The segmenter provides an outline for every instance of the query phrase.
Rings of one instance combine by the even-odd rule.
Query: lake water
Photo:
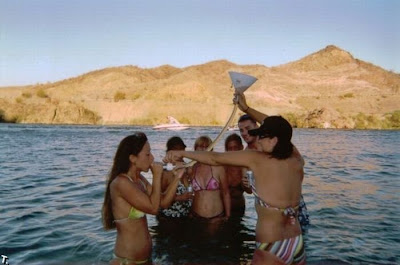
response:
[[[119,141],[136,130],[147,133],[156,160],[163,158],[166,140],[173,135],[181,135],[188,147],[192,147],[196,137],[205,134],[215,138],[221,128],[215,127],[198,127],[179,132],[155,131],[148,127],[60,126],[0,124],[0,255],[7,255],[9,264],[106,264],[111,258],[116,231],[104,232],[101,223],[101,209],[106,178]],[[306,160],[303,194],[311,217],[311,224],[305,234],[305,239],[308,264],[400,264],[400,181],[399,177],[400,151],[400,131],[295,129],[293,141]],[[254,231],[256,220],[253,197],[246,194],[247,206],[245,215],[236,227],[236,232],[219,241],[191,242],[190,235],[170,236],[162,230],[153,216],[147,215],[154,245],[152,259],[159,264],[237,264],[251,259],[254,248]],[[223,140],[216,146],[215,151],[223,151]]]

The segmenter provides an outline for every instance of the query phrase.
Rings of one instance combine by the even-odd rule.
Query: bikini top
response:
[[[212,167],[210,165],[211,171],[211,175],[212,175],[207,184],[205,188],[201,187],[196,177],[196,175],[197,167],[195,167],[194,177],[192,185],[194,191],[208,190],[212,191],[213,190],[219,190],[219,183],[213,175]]]
[[[281,208],[273,206],[264,201],[258,194],[256,191],[255,187],[254,182],[251,184],[251,188],[253,193],[255,197],[255,203],[265,208],[273,209],[282,212],[283,215],[288,217],[290,218],[290,222],[291,224],[295,224],[295,217],[297,216],[298,208],[299,210],[299,205],[292,207]]]
[[[119,221],[129,219],[139,219],[145,216],[145,213],[133,207],[131,207],[130,211],[127,218],[119,219],[114,221]],[[141,185],[141,189],[143,192],[145,188],[143,183],[144,182],[140,181]],[[126,176],[133,184],[133,181],[130,176],[129,176],[125,174],[123,175]]]

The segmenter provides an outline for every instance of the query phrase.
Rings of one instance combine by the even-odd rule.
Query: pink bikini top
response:
[[[219,183],[213,175],[212,167],[210,165],[211,170],[211,174],[212,176],[209,180],[205,188],[202,188],[199,183],[196,177],[196,175],[197,167],[195,167],[194,177],[192,186],[194,191],[209,190],[219,190]]]

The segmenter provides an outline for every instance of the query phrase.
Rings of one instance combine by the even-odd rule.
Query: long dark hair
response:
[[[112,167],[107,180],[106,188],[102,210],[102,219],[104,228],[107,230],[115,228],[114,217],[112,211],[112,207],[110,191],[110,185],[113,180],[119,175],[123,173],[127,173],[131,165],[129,158],[130,155],[134,155],[137,156],[143,148],[148,139],[145,134],[141,132],[134,133],[136,134],[125,137],[120,143],[117,149],[114,159]]]
[[[292,155],[293,151],[293,144],[289,141],[280,140],[278,136],[278,141],[273,150],[270,154],[273,157],[280,160],[288,158]]]
[[[292,155],[294,147],[291,141],[293,130],[291,124],[287,120],[280,116],[268,116],[264,121],[262,126],[265,124],[272,133],[272,135],[276,136],[278,139],[277,143],[271,152],[271,156],[277,159],[284,159],[288,158]]]

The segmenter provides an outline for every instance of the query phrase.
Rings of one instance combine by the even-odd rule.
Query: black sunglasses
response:
[[[260,135],[258,136],[260,140],[261,139],[268,138],[272,138],[274,137],[268,134],[264,134],[266,135]]]

